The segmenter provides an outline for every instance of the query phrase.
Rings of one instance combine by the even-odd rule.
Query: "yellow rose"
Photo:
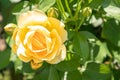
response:
[[[50,17],[48,17],[42,12],[38,10],[34,10],[30,11],[20,14],[17,21],[18,25],[16,26],[18,26],[14,31],[13,36],[12,36],[14,41],[15,41],[13,46],[12,48],[13,50],[22,61],[26,62],[30,62],[33,69],[36,69],[43,65],[43,61],[45,61],[51,64],[56,64],[65,59],[66,55],[66,48],[64,44],[64,43],[67,39],[67,32],[64,28],[64,24],[58,20],[54,18]]]

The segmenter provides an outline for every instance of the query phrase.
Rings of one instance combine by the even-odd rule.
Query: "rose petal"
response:
[[[54,18],[50,17],[48,19],[49,23],[50,22],[48,26],[47,27],[51,32],[52,29],[56,29],[62,40],[62,42],[65,42],[67,39],[67,32],[64,28],[64,24],[58,20]]]
[[[63,45],[62,45],[58,52],[58,55],[55,56],[55,58],[49,61],[46,61],[51,64],[55,64],[59,63],[59,62],[64,60],[66,56],[66,47]]]
[[[12,51],[15,53],[17,53],[17,48],[18,48],[16,44],[13,44],[12,47]]]
[[[33,61],[31,61],[31,65],[32,69],[37,69],[42,66],[43,63],[42,62],[40,63],[36,63]]]
[[[32,10],[34,11],[29,11],[25,13],[23,13],[19,16],[17,22],[18,20],[18,25],[19,27],[23,27],[31,25],[44,25],[47,19],[47,17],[42,11],[36,10]]]
[[[20,59],[25,62],[27,62],[31,61],[31,58],[27,56],[28,57],[21,55],[23,54],[19,54],[18,58],[19,56],[19,60]]]
[[[44,58],[42,59],[47,61],[49,60],[52,60],[57,54],[57,52],[59,49],[62,43],[61,39],[56,30],[54,28],[51,32],[51,38],[53,42],[53,44],[51,46],[52,51],[48,52],[49,54]],[[55,42],[55,46],[54,44]],[[54,46],[53,47],[53,45],[54,45]]]
[[[20,43],[17,49],[17,55],[19,56],[21,54],[25,56],[26,56],[25,52],[25,48],[24,47],[22,44],[23,43]]]
[[[29,31],[31,32],[27,32],[25,36],[24,41],[23,40],[24,45],[26,45],[29,39],[34,35],[35,31]]]
[[[16,35],[19,29],[17,28],[16,27],[13,33],[12,38],[14,41],[16,37]]]
[[[19,45],[21,41],[21,43],[24,44],[25,37],[27,33],[29,30],[28,28],[20,28],[17,33],[16,35],[16,39],[15,40],[17,41],[15,41],[17,45]],[[23,45],[23,46],[24,46],[25,45]]]

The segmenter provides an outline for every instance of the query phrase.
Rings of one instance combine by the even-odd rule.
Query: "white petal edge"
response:
[[[26,56],[25,51],[25,49],[22,43],[20,43],[17,50],[17,55],[18,57],[21,53],[23,56]]]

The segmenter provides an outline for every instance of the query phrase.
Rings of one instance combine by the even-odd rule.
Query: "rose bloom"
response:
[[[17,55],[20,59],[21,60],[25,62],[30,62],[33,69],[36,69],[42,66],[43,62],[44,61],[45,61],[51,64],[56,64],[65,59],[66,55],[66,48],[64,44],[64,43],[67,39],[67,32],[64,28],[64,24],[58,20],[52,17],[48,17],[42,12],[38,10],[31,10],[33,11],[29,11],[20,14],[17,21],[18,25],[17,25],[18,27],[14,30],[12,38],[13,38],[14,42],[12,49]]]

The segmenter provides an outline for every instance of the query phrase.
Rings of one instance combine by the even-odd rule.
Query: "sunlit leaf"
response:
[[[99,47],[98,55],[97,55],[95,59],[97,60],[95,61],[102,62],[107,55],[110,56],[110,53],[106,45],[106,43],[103,43],[99,41],[96,42],[96,43]]]
[[[104,8],[105,12],[106,12],[108,17],[114,18],[120,21],[120,14],[119,16],[120,12],[120,8],[112,5],[107,6],[109,7]]]
[[[95,62],[91,63],[88,63],[87,67],[84,73],[83,74],[83,80],[111,80],[111,72],[108,70],[110,70],[109,67],[108,67],[104,65],[105,66],[104,70],[107,70],[103,72],[105,73],[101,73],[102,68],[101,70],[100,68],[102,67],[103,69],[103,66],[97,63],[93,63]]]
[[[55,4],[56,0],[44,0],[46,1],[42,0],[40,4],[39,5],[39,9],[45,12],[46,11],[53,5]]]

